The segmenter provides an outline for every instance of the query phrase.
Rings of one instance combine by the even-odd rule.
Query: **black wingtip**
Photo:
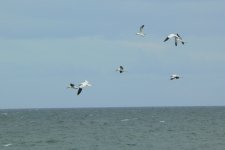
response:
[[[81,93],[82,89],[83,88],[79,88],[77,94],[78,95]]]
[[[168,37],[163,41],[166,42],[169,38]]]
[[[175,46],[177,46],[177,41],[175,41]]]

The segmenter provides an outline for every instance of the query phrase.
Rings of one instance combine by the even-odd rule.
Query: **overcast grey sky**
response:
[[[48,107],[52,108],[59,107],[118,107],[141,106],[204,106],[225,105],[225,22],[224,18],[225,10],[225,0],[174,0],[168,1],[158,0],[83,0],[11,0],[0,2],[0,88],[0,108],[37,108]],[[77,84],[87,79],[93,86],[84,90],[79,97],[74,91],[65,89],[70,82]],[[187,43],[174,47],[174,41],[162,42],[169,33],[179,33]],[[143,38],[135,35],[143,23],[145,27],[146,37]],[[114,71],[119,65],[123,65],[128,72],[121,74]],[[169,76],[175,73],[184,77],[180,80],[170,81]]]

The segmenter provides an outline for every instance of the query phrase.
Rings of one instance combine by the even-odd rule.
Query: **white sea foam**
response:
[[[120,121],[122,121],[123,122],[131,120],[129,119],[124,119]]]
[[[2,145],[6,147],[13,145],[10,143],[8,144]]]
[[[6,116],[7,115],[9,114],[7,113],[1,113],[1,114]]]
[[[123,122],[133,120],[139,119],[137,118],[132,118],[130,119],[126,119],[120,120]]]

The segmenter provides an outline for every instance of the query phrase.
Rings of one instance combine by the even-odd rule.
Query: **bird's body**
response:
[[[121,73],[125,72],[124,68],[122,67],[124,66],[121,66],[115,70],[118,71]]]
[[[175,39],[175,46],[177,46],[178,42],[180,42],[184,45],[185,42],[184,42],[179,34],[169,34],[164,41],[165,42],[170,39],[173,38]]]
[[[140,31],[135,34],[138,35],[139,35],[143,37],[145,36],[143,28],[144,28],[144,25],[142,25],[139,30]]]
[[[83,88],[90,86],[92,86],[86,79],[85,81],[81,83],[77,86],[73,85],[75,84],[70,83],[70,86],[67,88],[78,89],[77,94],[78,95],[81,93]]]
[[[181,77],[178,75],[174,74],[170,76],[170,80],[179,79]]]

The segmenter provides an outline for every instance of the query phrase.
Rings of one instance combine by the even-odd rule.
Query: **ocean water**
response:
[[[225,150],[225,107],[152,107],[147,108],[99,108],[69,109],[46,109],[0,110],[0,150]]]

